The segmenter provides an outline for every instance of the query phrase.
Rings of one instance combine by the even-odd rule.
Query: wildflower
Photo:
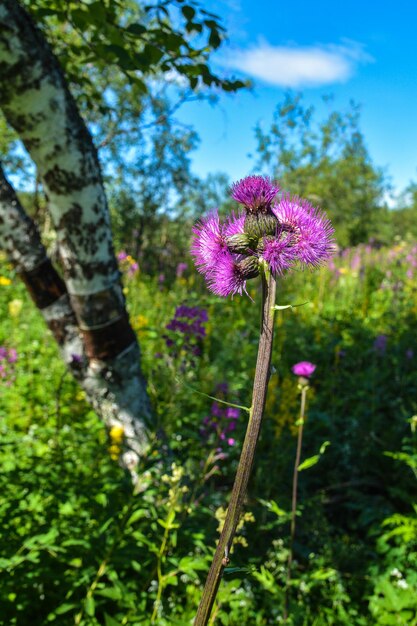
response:
[[[376,338],[374,342],[373,347],[375,351],[376,352],[380,354],[384,354],[386,350],[388,341],[388,337],[383,334],[379,334]]]
[[[183,274],[188,268],[187,264],[183,262],[180,262],[177,266],[176,270],[176,274],[177,278],[181,278]]]
[[[224,254],[228,254],[228,250],[226,242],[226,235],[224,231],[224,227],[221,225],[217,211],[214,211],[195,225],[193,229],[194,239],[191,250],[191,253],[194,258],[196,266],[199,272],[206,274],[215,267],[220,258]]]
[[[249,176],[233,184],[231,190],[232,198],[241,204],[244,205],[248,212],[265,212],[271,208],[271,203],[279,191],[279,187],[272,183],[268,177],[258,176]]]
[[[11,317],[18,317],[22,308],[23,304],[23,301],[19,299],[13,299],[8,303],[8,307],[9,313]]]
[[[2,276],[0,276],[0,286],[9,286],[12,282],[9,278]]]
[[[13,348],[7,348],[4,346],[0,346],[0,380],[8,386],[13,382],[15,373],[14,366],[18,358],[17,351]]]
[[[133,257],[122,250],[118,253],[117,258],[120,264],[120,267],[123,272],[127,274],[128,277],[133,277],[139,269],[139,265],[137,261]]]
[[[327,260],[333,251],[333,235],[334,231],[330,222],[320,210],[314,207],[306,200],[286,195],[277,204],[272,207],[273,212],[279,221],[281,228],[288,231],[292,235],[295,249],[295,254],[302,263],[306,265],[317,266],[325,260]]]
[[[113,426],[112,427],[109,432],[109,435],[112,441],[112,443],[119,445],[123,441],[124,433],[124,428],[122,425],[118,424]]]
[[[282,274],[290,268],[296,257],[296,252],[295,247],[291,245],[291,237],[288,235],[280,239],[271,237],[264,238],[264,250],[262,253],[262,258],[267,262],[271,269],[275,274]]]
[[[277,276],[294,267],[298,261],[303,265],[315,267],[330,257],[334,250],[333,239],[333,230],[329,221],[321,211],[311,205],[308,201],[285,195],[277,202],[273,202],[280,188],[268,178],[260,176],[250,176],[232,185],[231,194],[234,199],[245,207],[246,212],[229,215],[222,223],[216,210],[194,225],[191,252],[198,271],[204,275],[209,289],[217,295],[225,297],[231,295],[247,293],[246,282],[267,269]]]
[[[166,330],[169,331],[164,337],[167,346],[172,349],[172,354],[177,357],[180,352],[186,355],[193,357],[198,356],[201,354],[202,342],[206,334],[206,330],[205,325],[208,320],[208,315],[206,310],[200,307],[190,307],[186,305],[181,305],[176,308],[174,316],[166,326]],[[192,363],[194,358],[191,358]]]
[[[208,285],[211,291],[217,295],[224,296],[233,295],[239,293],[241,296],[244,290],[246,293],[246,279],[252,277],[245,274],[244,268],[238,259],[229,254],[218,260],[215,271],[208,276]],[[258,270],[256,275],[260,274]]]
[[[410,360],[414,357],[414,353],[413,349],[409,348],[410,349],[407,349],[405,354],[407,359]]]
[[[303,361],[296,364],[291,368],[293,373],[298,376],[309,379],[308,378],[312,375],[316,368],[316,365],[307,361]]]
[[[240,414],[240,410],[236,407],[228,407],[215,401],[212,404],[210,414],[203,419],[200,433],[203,439],[210,442],[216,446],[220,446],[219,450],[222,451],[221,444],[226,444],[232,447],[235,443],[235,439],[230,435],[236,428]],[[222,395],[226,395],[228,388],[227,386],[218,385],[217,389],[217,393],[221,392]]]

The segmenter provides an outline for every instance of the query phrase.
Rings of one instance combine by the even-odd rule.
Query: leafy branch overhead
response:
[[[192,2],[185,3],[181,0],[166,0],[148,5],[142,5],[132,0],[121,2],[117,0],[96,0],[92,2],[80,0],[63,3],[59,0],[23,0],[26,6],[55,49],[71,85],[81,88],[88,97],[97,97],[88,64],[93,64],[98,71],[113,68],[120,70],[139,93],[146,93],[148,89],[145,78],[171,72],[194,90],[201,86],[216,87],[225,91],[233,92],[245,86],[244,81],[222,78],[212,71],[209,64],[209,54],[220,46],[225,37],[225,31],[218,16],[200,7],[198,3]]]

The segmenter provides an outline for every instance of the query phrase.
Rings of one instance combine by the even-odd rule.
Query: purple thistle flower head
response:
[[[244,290],[246,293],[246,279],[238,260],[229,253],[219,259],[216,268],[207,276],[209,289],[217,295],[225,297],[239,293],[241,296]]]
[[[295,247],[291,245],[292,242],[291,235],[287,234],[282,238],[278,238],[268,237],[263,240],[264,249],[262,253],[262,257],[268,264],[271,270],[275,274],[282,274],[290,268],[296,258],[296,252]]]
[[[309,378],[312,375],[316,368],[316,365],[310,362],[306,361],[303,361],[296,364],[291,368],[293,373],[298,376],[305,378]]]
[[[229,237],[240,234],[244,234],[245,217],[245,213],[239,213],[236,215],[233,211],[230,216],[229,215],[227,219],[224,228],[224,233],[225,237]]]
[[[269,211],[273,200],[279,191],[279,186],[272,183],[268,177],[253,175],[244,178],[233,184],[231,188],[231,192],[232,198],[245,207],[248,212],[253,213],[265,213]]]
[[[314,207],[306,200],[287,195],[282,197],[280,201],[271,208],[284,230],[291,233],[296,256],[305,265],[317,266],[330,257],[334,251],[334,231],[330,222],[320,210]]]
[[[204,218],[193,227],[193,231],[194,237],[191,248],[191,254],[195,261],[196,266],[199,272],[206,275],[215,267],[220,257],[228,253],[227,246],[225,240],[224,228],[220,223],[217,210]]]

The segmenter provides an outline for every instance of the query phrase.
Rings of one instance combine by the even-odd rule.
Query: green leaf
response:
[[[305,305],[309,303],[308,302],[307,300],[306,302],[294,305],[276,305],[273,307],[273,310],[281,310],[297,308]]]
[[[306,459],[298,466],[297,470],[300,471],[307,469],[313,466],[318,463],[318,462],[328,446],[330,445],[330,441],[325,441],[321,446],[319,452],[319,454],[313,455],[313,456]]]
[[[115,600],[117,600],[121,599],[122,595],[122,593],[120,589],[116,587],[109,587],[111,588],[106,588],[95,591],[96,595],[97,595]]]
[[[317,455],[313,455],[313,456],[308,458],[304,461],[298,466],[297,471],[301,471],[309,468],[313,466],[319,462],[320,456],[318,453]]]
[[[134,511],[127,521],[126,526],[127,527],[131,525],[135,522],[146,517],[147,517],[147,511],[143,509],[139,509],[135,511]]]
[[[91,596],[86,598],[85,603],[85,610],[88,616],[93,617],[95,613],[95,603],[94,598]]]
[[[77,605],[73,603],[65,603],[61,605],[56,609],[54,611],[57,615],[61,615],[68,612],[73,609],[77,608]]]
[[[139,37],[145,33],[146,33],[147,29],[146,28],[143,24],[138,23],[134,23],[129,25],[126,29],[128,33]]]
[[[181,10],[184,16],[188,21],[192,21],[195,16],[196,12],[194,8],[188,5],[184,5]]]
[[[120,622],[115,619],[106,613],[104,613],[104,618],[105,626],[120,626]]]

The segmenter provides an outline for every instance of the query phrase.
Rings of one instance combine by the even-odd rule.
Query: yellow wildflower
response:
[[[110,430],[109,434],[112,442],[112,444],[119,444],[123,441],[124,433],[124,429],[122,425],[114,425]]]
[[[19,299],[12,299],[8,304],[9,315],[12,317],[18,317],[23,305],[23,301]]]
[[[120,446],[116,445],[111,445],[109,448],[110,458],[111,456],[112,460],[117,460],[119,457],[121,453],[121,449]]]
[[[2,276],[0,276],[0,286],[9,286],[12,282],[9,278]]]
[[[132,327],[136,330],[138,331],[148,326],[148,318],[140,314],[139,314],[132,319]]]

